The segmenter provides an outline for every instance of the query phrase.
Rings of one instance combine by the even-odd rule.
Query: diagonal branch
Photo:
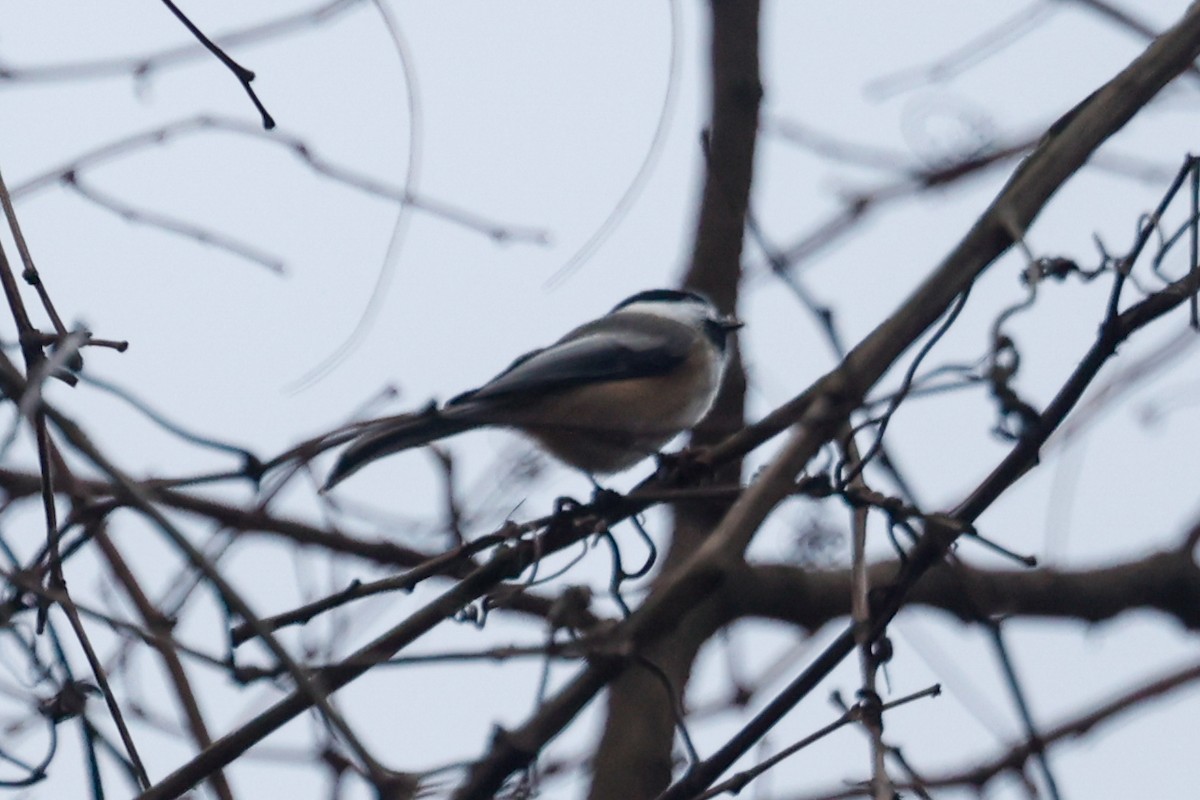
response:
[[[618,631],[634,651],[661,635],[722,580],[723,567],[737,559],[763,520],[789,491],[795,476],[907,348],[946,311],[952,301],[1013,243],[1013,230],[1024,231],[1063,184],[1097,148],[1200,54],[1200,6],[1192,7],[1181,22],[1138,57],[1133,63],[1056,123],[961,242],[899,308],[850,353],[843,365],[820,381],[815,389],[772,413],[766,422],[724,441],[713,457],[726,459],[745,452],[798,421],[796,433],[682,568],[669,575],[660,588]],[[624,666],[610,659],[588,665],[525,724],[496,744],[456,795],[461,798],[490,798],[511,772],[522,767],[539,747],[560,731]],[[662,797],[681,798],[701,792],[850,652],[855,638],[845,635],[764,711],[757,727],[736,738]],[[935,563],[961,530],[949,519],[939,535],[932,536],[920,559],[914,559],[912,575],[919,576]],[[901,589],[880,612],[878,625],[881,629],[905,600]],[[505,742],[521,742],[518,749]]]

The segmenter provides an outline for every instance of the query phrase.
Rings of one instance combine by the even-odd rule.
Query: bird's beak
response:
[[[744,327],[745,323],[732,316],[728,316],[721,319],[718,323],[722,329],[727,332],[732,332]]]

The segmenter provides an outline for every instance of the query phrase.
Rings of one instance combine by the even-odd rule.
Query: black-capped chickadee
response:
[[[606,315],[576,328],[548,347],[525,354],[489,382],[422,413],[386,420],[368,428],[344,450],[325,484],[327,490],[375,459],[481,426],[511,427],[530,435],[559,460],[593,474],[611,474],[628,468],[656,452],[677,434],[700,423],[715,402],[728,359],[726,337],[742,323],[721,314],[705,296],[689,291],[659,289],[640,292],[621,302]]]

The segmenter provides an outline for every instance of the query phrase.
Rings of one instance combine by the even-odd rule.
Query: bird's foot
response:
[[[619,492],[595,484],[591,504],[594,512],[603,517],[611,516],[608,512],[615,511],[619,505],[624,499],[624,495]]]
[[[709,482],[713,478],[715,469],[709,460],[707,448],[687,448],[675,453],[660,453],[656,455],[656,478],[666,486],[692,486]]]
[[[608,512],[615,512],[624,500],[624,495],[619,492],[602,487],[593,481],[594,490],[590,503],[584,504],[569,496],[561,496],[554,501],[554,507],[553,516],[557,518],[567,516],[576,515],[584,509],[589,513],[602,517],[608,516]]]
[[[569,496],[561,496],[555,499],[553,506],[554,509],[552,515],[556,519],[574,514],[584,507],[584,504]]]

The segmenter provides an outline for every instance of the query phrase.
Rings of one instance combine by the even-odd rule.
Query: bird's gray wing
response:
[[[672,321],[651,319],[637,322],[618,334],[602,331],[588,332],[590,326],[584,326],[555,345],[523,355],[507,369],[482,387],[455,397],[447,403],[448,407],[476,400],[518,400],[523,396],[536,396],[589,383],[620,380],[661,375],[683,362],[689,354],[693,336],[687,329]]]
[[[324,488],[328,489],[369,463],[383,456],[474,428],[480,424],[497,423],[496,407],[591,383],[663,375],[687,359],[696,335],[684,324],[648,315],[626,314],[618,333],[611,332],[611,320],[599,320],[580,327],[552,346],[523,355],[491,381],[477,389],[458,395],[441,407],[382,421],[365,430],[341,455]]]

